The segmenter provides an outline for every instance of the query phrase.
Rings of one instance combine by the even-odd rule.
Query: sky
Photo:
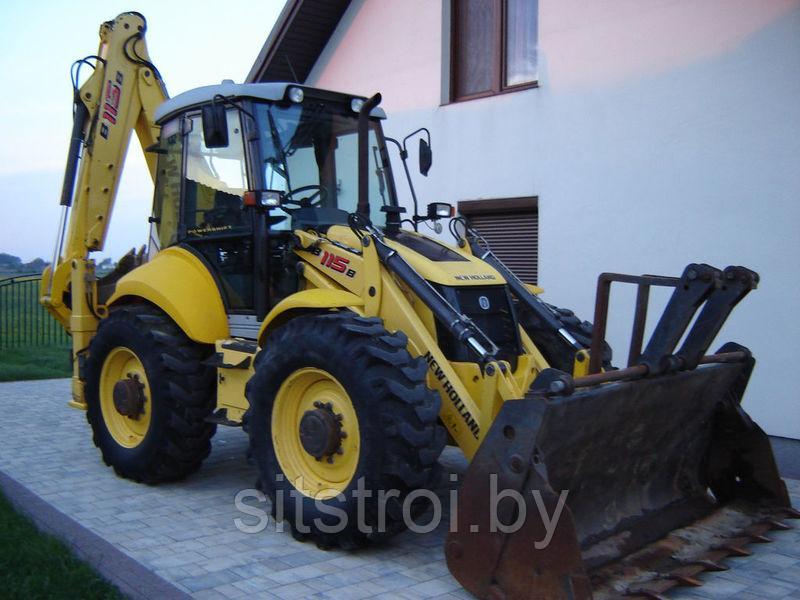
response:
[[[198,86],[218,83],[225,79],[243,82],[286,0],[226,0],[219,2],[172,0],[105,1],[5,0],[0,7],[0,71],[4,79],[0,91],[0,131],[4,142],[0,147],[0,251],[20,256],[25,262],[37,257],[51,259],[60,212],[59,199],[72,121],[72,93],[69,70],[73,60],[97,53],[99,24],[131,9],[142,13],[148,20],[146,39],[151,59],[159,69],[171,96]],[[152,185],[137,138],[133,134],[105,247],[93,256],[118,258],[128,250],[146,243],[152,198]]]

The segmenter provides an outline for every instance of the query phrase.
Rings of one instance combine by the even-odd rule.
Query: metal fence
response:
[[[21,275],[0,279],[0,348],[13,348],[33,346],[68,346],[70,342],[69,336],[60,325],[39,303],[39,294],[41,278],[40,273],[30,275]]]

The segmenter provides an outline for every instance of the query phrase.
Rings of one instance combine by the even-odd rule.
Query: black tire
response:
[[[575,355],[575,349],[558,334],[545,325],[535,314],[525,308],[524,304],[518,302],[516,306],[521,324],[551,367],[572,374]],[[591,322],[579,319],[571,310],[548,304],[554,315],[564,329],[586,348],[590,348],[592,340],[593,326]],[[603,345],[603,367],[607,370],[612,369],[612,349],[604,340]]]
[[[378,318],[362,318],[347,311],[313,316],[298,317],[273,333],[256,359],[255,374],[247,385],[247,396],[250,404],[249,429],[252,451],[260,472],[260,486],[272,500],[274,517],[277,503],[282,501],[284,519],[297,539],[313,541],[322,548],[340,547],[350,549],[362,546],[373,540],[385,539],[405,529],[402,516],[402,502],[413,489],[434,489],[440,472],[437,460],[446,442],[446,432],[438,422],[440,397],[426,386],[427,365],[420,357],[413,359],[407,350],[407,337],[401,332],[389,333]],[[272,445],[272,406],[280,386],[289,375],[307,366],[323,369],[338,380],[347,393],[358,418],[361,447],[355,474],[340,497],[317,501],[298,492],[284,474]],[[364,523],[374,529],[371,533],[359,530],[354,495],[357,480],[363,476],[365,489],[376,492],[364,502]],[[347,526],[335,533],[319,530],[342,522],[325,510],[330,507],[341,509],[347,516]],[[398,490],[401,495],[380,506],[376,490]],[[428,505],[423,502],[409,507],[415,516]],[[302,532],[294,527],[299,517],[309,530]],[[384,528],[377,532],[380,510],[385,517]],[[298,435],[296,430],[287,435]]]
[[[214,348],[191,341],[166,314],[151,305],[138,304],[121,306],[100,322],[97,333],[90,346],[86,369],[85,393],[88,407],[87,419],[92,428],[94,444],[100,449],[104,462],[124,478],[150,484],[181,479],[197,470],[211,450],[210,441],[216,430],[216,425],[205,422],[215,406],[214,370],[203,363]],[[120,445],[110,433],[103,416],[100,399],[100,377],[104,362],[112,350],[121,346],[131,349],[142,363],[150,386],[150,424],[140,443],[132,448]]]

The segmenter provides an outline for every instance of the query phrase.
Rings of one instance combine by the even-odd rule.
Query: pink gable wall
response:
[[[555,90],[618,82],[681,67],[729,52],[751,35],[800,6],[799,0],[610,0],[603,2],[582,2],[575,0],[540,0],[539,39],[542,77]],[[380,89],[387,109],[410,109],[431,108],[440,104],[442,77],[442,2],[435,0],[354,0],[309,78],[309,84],[369,95]]]
[[[382,92],[387,110],[422,108],[437,106],[440,101],[441,59],[441,3],[435,0],[355,0],[352,4],[308,79],[308,83],[320,87],[370,95],[377,91]]]
[[[590,86],[644,76],[702,61],[731,51],[746,38],[800,6],[797,0],[617,0],[601,2],[585,2],[554,0],[540,0],[540,45],[547,58],[551,85],[556,88]]]

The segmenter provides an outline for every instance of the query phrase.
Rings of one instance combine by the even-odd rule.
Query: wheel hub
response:
[[[137,375],[129,376],[116,382],[113,388],[113,399],[114,407],[120,415],[134,419],[138,419],[144,412],[145,399],[144,390],[144,386],[139,380]]]
[[[347,436],[342,427],[342,415],[334,413],[332,404],[318,401],[314,403],[315,409],[304,412],[299,425],[299,437],[304,450],[318,461],[327,458],[327,463],[333,463],[333,455],[343,453],[341,441]]]

